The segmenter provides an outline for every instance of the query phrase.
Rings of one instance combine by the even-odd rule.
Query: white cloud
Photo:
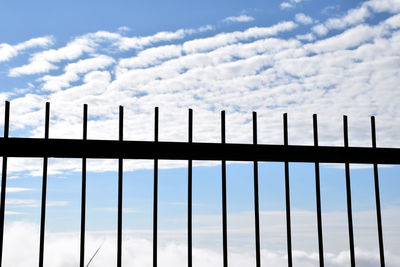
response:
[[[128,67],[131,68],[139,68],[148,67],[155,64],[159,64],[163,61],[169,59],[176,58],[182,55],[182,49],[180,45],[164,45],[166,46],[161,46],[147,49],[140,52],[134,57],[130,58],[125,58],[120,60],[119,65],[124,68]]]
[[[307,25],[307,24],[311,24],[313,23],[313,19],[309,16],[308,16],[303,13],[297,13],[295,16],[295,20],[300,23]]]
[[[90,96],[95,96],[106,92],[111,79],[111,74],[107,71],[93,71],[86,74],[83,79],[83,84],[69,88],[68,90],[59,91],[53,94],[51,100],[57,102],[61,101],[63,102],[67,100],[71,102],[77,102],[81,103],[83,98],[84,99]]]
[[[174,32],[159,32],[156,34],[151,36],[143,37],[122,37],[119,42],[119,45],[120,49],[125,50],[134,49],[132,48],[139,49],[161,41],[169,41],[178,39],[182,39],[188,32],[188,31],[184,29],[180,29]]]
[[[249,22],[254,20],[255,19],[251,16],[244,14],[243,14],[239,16],[231,16],[224,19],[222,20],[225,22]]]
[[[210,25],[205,25],[207,26],[202,26],[196,29],[180,29],[174,32],[159,32],[155,34],[150,36],[140,37],[121,37],[119,41],[117,46],[122,50],[136,49],[140,49],[146,46],[148,46],[158,42],[165,41],[171,41],[181,39],[188,35],[194,34],[196,33],[208,31],[214,28]]]
[[[127,32],[129,32],[131,29],[129,27],[125,26],[122,26],[118,28],[118,31],[122,33]]]
[[[364,22],[367,18],[371,16],[371,11],[364,5],[361,6],[361,7],[349,10],[346,15],[339,18],[332,18],[327,20],[324,24],[328,29],[343,29],[349,26],[358,24]]]
[[[89,38],[85,36],[83,37],[77,38],[72,41],[65,46],[58,49],[53,49],[34,54],[30,59],[30,63],[22,66],[13,68],[9,71],[9,75],[13,77],[24,75],[28,75],[40,73],[47,72],[53,69],[59,68],[53,64],[64,60],[73,60],[78,58],[84,53],[92,52],[95,45],[95,43]]]
[[[0,62],[2,61],[6,61],[15,56],[18,54],[17,50],[12,46],[8,44],[4,43],[3,43],[1,44],[0,45]]]
[[[46,101],[46,97],[42,95],[33,94],[29,93],[17,98],[14,98],[10,106],[11,113],[10,118],[11,129],[23,129],[24,127],[28,127],[36,125],[39,125],[44,122],[42,114],[39,115],[38,111],[44,106]]]
[[[327,34],[329,30],[328,29],[325,25],[321,24],[319,24],[315,26],[311,29],[320,36],[323,36]]]
[[[24,215],[25,213],[13,211],[6,210],[5,213],[6,216],[12,215],[10,216],[19,215]]]
[[[117,33],[105,31],[98,31],[94,33],[89,33],[85,35],[86,37],[91,39],[94,40],[95,43],[109,40],[110,41],[118,42],[118,40],[122,37],[120,33],[117,32]]]
[[[184,38],[185,36],[197,33],[213,30],[213,26],[208,25],[193,29],[180,29],[174,32],[159,32],[151,36],[137,37],[128,37],[122,36],[118,33],[113,33],[105,31],[99,31],[94,33],[90,33],[76,38],[65,46],[57,49],[53,49],[34,54],[30,58],[28,64],[18,67],[13,68],[9,70],[9,76],[14,77],[18,77],[24,75],[28,75],[45,73],[59,68],[53,63],[56,63],[67,60],[69,61],[77,59],[86,54],[92,54],[101,43],[106,42],[112,42],[113,46],[117,47],[121,50],[138,49],[163,41],[170,41]],[[7,56],[15,52],[7,45],[5,45],[3,54]],[[29,45],[33,45],[34,41],[29,41]]]
[[[22,42],[16,45],[11,45],[4,43],[0,43],[0,62],[5,61],[7,61],[16,56],[22,51],[30,48],[37,47],[41,47],[45,48],[53,44],[53,38],[50,36],[43,36],[45,37],[33,38],[24,42]]]
[[[339,17],[335,18],[331,18],[323,23],[318,25],[313,28],[313,31],[319,35],[322,36],[328,33],[328,31],[333,29],[338,30],[344,29],[351,26],[360,24],[365,22],[368,18],[372,17],[374,13],[380,13],[384,12],[395,13],[400,11],[400,2],[393,0],[370,0],[364,2],[357,7],[349,10],[343,15]]]
[[[51,207],[65,206],[69,205],[70,202],[68,201],[47,201],[46,204],[46,206]]]
[[[398,14],[391,17],[390,16],[387,20],[386,19],[382,25],[385,27],[386,26],[390,28],[391,29],[396,29],[400,28],[400,14]]]
[[[48,72],[51,70],[57,69],[57,67],[49,62],[50,61],[42,60],[35,60],[28,64],[20,67],[16,67],[11,69],[9,73],[9,76],[13,77],[17,77],[23,75],[29,75]]]
[[[6,192],[9,193],[17,193],[29,191],[33,190],[31,188],[15,187],[7,187]],[[1,193],[1,188],[0,191]]]
[[[376,35],[371,27],[364,25],[359,25],[331,38],[317,41],[316,43],[310,44],[307,48],[309,47],[312,51],[324,52],[333,51],[352,48],[359,46],[360,44],[370,40]]]
[[[57,76],[53,76],[47,75],[38,80],[45,82],[42,87],[44,90],[51,91],[58,91],[64,88],[69,86],[71,82],[78,81],[80,78],[79,74],[86,73],[90,71],[99,70],[106,68],[114,63],[114,59],[108,56],[102,55],[98,55],[87,59],[83,59],[78,61],[74,63],[67,64],[65,68],[65,73],[61,75]]]
[[[39,46],[40,47],[46,47],[53,44],[53,37],[49,36],[43,36],[45,37],[33,38],[27,41],[15,45],[15,48],[18,50],[24,50],[30,48]]]
[[[296,35],[296,38],[300,40],[304,40],[311,41],[315,40],[315,38],[314,34],[310,33],[306,34],[300,35]]]
[[[288,0],[290,1],[285,1],[280,4],[280,8],[283,9],[290,9],[295,8],[296,4],[300,3],[301,2],[303,1],[301,0]]]
[[[104,68],[108,66],[114,62],[113,58],[104,55],[100,55],[95,57],[82,60],[77,61],[79,62],[69,64],[65,67],[65,71],[67,72],[82,73],[86,73],[86,72]]]
[[[281,9],[287,9],[294,8],[294,5],[288,2],[282,2],[280,5]]]
[[[210,31],[215,29],[215,27],[209,24],[208,25],[202,26],[196,29],[195,32],[203,33],[204,32]]]
[[[248,29],[244,31],[240,31],[229,33],[221,33],[216,35],[212,37],[192,40],[184,43],[183,46],[185,53],[196,53],[209,50],[215,49],[219,47],[247,40],[253,38],[265,38],[269,36],[277,35],[278,33],[293,30],[298,25],[291,21],[284,21],[277,24],[273,25],[269,27],[253,27]]]
[[[6,204],[8,205],[22,207],[39,207],[40,205],[40,204],[39,200],[27,199],[21,199],[7,198],[6,200]]]
[[[388,30],[396,29],[396,28],[400,27],[400,15],[395,15],[390,17],[376,26],[371,26],[363,24],[356,26],[330,38],[320,40],[313,44],[306,47],[312,47],[313,51],[319,50],[320,51],[331,51],[345,49],[349,49],[358,46],[363,43],[367,42],[375,38],[379,38],[384,35],[389,34]]]
[[[10,198],[6,198],[6,205],[10,207],[11,208],[36,208],[41,206],[41,201],[36,199],[22,199]],[[47,201],[46,204],[47,207],[52,207],[65,206],[69,205],[69,201]]]
[[[399,1],[395,0],[372,0],[368,1],[364,4],[370,7],[376,12],[386,12],[395,13],[400,11],[400,5]]]

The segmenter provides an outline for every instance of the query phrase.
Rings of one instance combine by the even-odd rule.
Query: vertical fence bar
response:
[[[4,228],[5,206],[6,189],[7,169],[7,157],[3,155],[2,170],[1,191],[1,196],[0,217],[0,267],[2,266],[3,243]],[[10,105],[9,101],[5,101],[5,109],[4,130],[4,139],[8,138],[9,134],[9,121]]]
[[[315,177],[316,193],[316,197],[317,219],[318,234],[319,256],[319,262],[321,267],[325,266],[324,265],[323,243],[322,223],[321,206],[320,182],[320,180],[319,162],[315,162]],[[313,114],[313,128],[314,142],[314,146],[318,147],[318,133],[317,118],[317,114]]]
[[[46,156],[43,160],[43,171],[42,190],[41,211],[41,218],[40,235],[39,256],[39,267],[43,267],[44,253],[44,246],[45,224],[46,203],[47,185],[47,175],[48,157]],[[45,122],[45,139],[49,139],[49,131],[50,109],[50,103],[46,101]]]
[[[119,156],[118,163],[118,220],[117,241],[117,267],[121,267],[122,263],[122,212],[123,190],[123,158]],[[123,142],[123,106],[119,106],[119,141]]]
[[[354,243],[353,226],[352,213],[351,194],[350,173],[349,162],[345,162],[345,168],[346,184],[347,206],[348,219],[349,237],[350,255],[350,259],[351,267],[355,267],[355,258]],[[348,139],[348,127],[347,116],[343,116],[344,141],[344,147],[348,147],[349,146]]]
[[[157,239],[158,235],[157,231],[158,213],[158,159],[154,159],[154,191],[153,195],[154,199],[153,200],[153,266],[156,267],[157,265]],[[154,141],[158,143],[158,134],[159,112],[159,108],[155,106],[154,123]]]
[[[86,207],[86,159],[84,156],[82,159],[82,171],[81,202],[81,217],[80,250],[80,267],[84,267],[84,263],[85,257],[84,258],[85,248],[85,229]],[[87,140],[87,108],[88,110],[87,104],[84,104],[83,115],[83,140]]]
[[[258,178],[258,161],[254,161],[253,163],[254,177],[254,202],[255,224],[255,235],[256,257],[256,267],[260,267],[261,265],[260,254],[260,237],[259,216],[259,196],[258,183],[259,185]],[[257,146],[257,113],[253,111],[253,144]]]
[[[288,263],[288,267],[292,267],[292,252],[291,231],[291,224],[290,203],[290,191],[289,170],[289,164],[286,160],[284,163],[285,175],[285,187],[286,209],[286,215],[287,237],[287,245]],[[284,145],[287,146],[288,144],[288,126],[287,113],[283,113],[283,121],[284,141]]]
[[[190,158],[188,161],[188,267],[192,267],[192,161]],[[192,109],[189,109],[188,126],[188,142],[192,144],[193,138],[193,113]]]
[[[226,160],[222,160],[222,213],[223,235],[223,266],[226,267],[228,266],[228,262],[227,243],[227,214],[226,193]],[[225,111],[221,111],[221,144],[225,144],[226,140],[225,131]]]
[[[384,254],[383,237],[382,226],[381,215],[380,194],[379,185],[378,168],[377,163],[373,163],[374,173],[375,195],[376,203],[377,221],[378,235],[379,245],[380,257],[380,261],[381,267],[385,266]],[[372,143],[372,147],[376,149],[376,135],[375,118],[373,115],[371,118],[371,123]]]

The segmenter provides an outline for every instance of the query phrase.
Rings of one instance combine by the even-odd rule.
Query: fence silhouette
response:
[[[378,169],[378,164],[400,164],[400,148],[376,148],[375,118],[371,116],[372,147],[348,147],[348,133],[347,116],[343,116],[344,147],[318,146],[318,138],[317,115],[313,114],[313,126],[314,146],[288,145],[288,124],[287,113],[283,114],[283,145],[269,145],[257,143],[257,114],[253,111],[253,144],[232,144],[226,143],[225,134],[225,112],[221,111],[221,143],[193,143],[193,112],[189,108],[188,125],[188,142],[163,142],[158,140],[159,107],[155,107],[154,122],[154,141],[123,141],[123,106],[119,107],[119,140],[87,140],[88,105],[83,106],[83,136],[82,140],[70,139],[49,139],[50,104],[46,102],[45,119],[45,134],[43,139],[33,138],[19,138],[9,137],[9,125],[10,103],[5,101],[4,137],[0,139],[0,154],[3,158],[1,188],[0,225],[0,267],[2,263],[6,185],[7,177],[7,157],[36,157],[43,158],[43,169],[39,258],[39,267],[43,266],[46,205],[47,175],[48,158],[82,158],[81,228],[80,237],[80,267],[84,266],[86,198],[86,158],[99,158],[118,159],[118,216],[117,239],[117,266],[122,267],[122,207],[123,177],[123,159],[154,159],[153,228],[153,266],[157,266],[157,227],[158,205],[158,160],[188,160],[188,238],[188,267],[192,267],[192,160],[221,160],[222,169],[222,216],[223,266],[228,267],[227,226],[226,178],[226,161],[246,161],[253,162],[254,168],[254,200],[256,267],[261,267],[260,247],[259,205],[258,186],[258,161],[265,161],[284,162],[288,267],[292,267],[289,162],[311,162],[315,165],[316,204],[318,235],[319,259],[320,266],[324,266],[324,257],[321,210],[319,163],[345,163],[345,168],[349,243],[351,267],[355,266],[355,260],[349,163],[362,163],[373,164],[376,206],[377,226],[381,267],[385,265],[381,216]]]

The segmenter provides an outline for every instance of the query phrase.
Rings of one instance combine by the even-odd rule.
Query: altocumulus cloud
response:
[[[373,16],[374,14],[383,12],[396,13],[400,12],[400,4],[398,1],[390,0],[386,0],[382,1],[378,0],[370,0],[364,2],[357,7],[349,10],[343,16],[336,18],[331,18],[323,23],[316,25],[313,29],[317,34],[321,35],[325,35],[331,30],[343,29],[350,26],[365,22],[369,18]]]
[[[282,143],[281,114],[289,111],[290,144],[312,144],[311,115],[317,112],[320,118],[320,145],[342,145],[342,114],[350,115],[350,145],[370,146],[368,115],[377,116],[378,146],[400,146],[399,111],[400,93],[396,89],[400,81],[399,69],[400,55],[400,7],[396,0],[370,0],[349,11],[340,18],[329,18],[315,26],[312,17],[299,13],[292,20],[280,21],[265,27],[252,27],[242,30],[213,34],[214,26],[208,25],[202,27],[157,33],[147,36],[127,36],[122,32],[99,31],[78,36],[62,46],[47,49],[53,38],[43,37],[18,44],[16,50],[35,46],[43,50],[31,53],[25,63],[10,67],[7,79],[25,78],[35,90],[21,91],[11,88],[4,90],[0,97],[11,100],[11,129],[30,137],[43,137],[44,101],[52,102],[50,138],[81,138],[82,106],[86,102],[89,106],[88,138],[117,139],[118,104],[126,108],[125,125],[126,140],[151,140],[153,113],[154,106],[160,106],[160,140],[186,141],[187,108],[194,108],[194,141],[219,142],[219,110],[227,110],[227,142],[251,142],[251,111],[258,111],[260,143]],[[25,171],[39,175],[41,167],[32,160],[10,160],[10,171]],[[72,161],[53,161],[51,172],[80,171],[79,163]],[[151,164],[140,161],[126,163],[126,169],[151,168]],[[367,24],[369,18],[378,13],[386,14],[378,23]],[[114,170],[113,164],[104,163],[97,166],[96,171]],[[10,52],[1,49],[0,57],[11,61]],[[178,167],[180,163],[176,162],[165,167]],[[298,29],[302,30],[302,35],[291,34]],[[322,35],[335,28],[335,34]],[[301,1],[290,1],[295,4]]]
[[[44,48],[53,44],[53,38],[49,36],[45,36],[43,37],[33,38],[24,42],[16,44],[17,45],[12,45],[5,43],[0,43],[0,62],[5,61],[7,61],[16,56],[21,52],[27,49],[35,47],[44,47]]]

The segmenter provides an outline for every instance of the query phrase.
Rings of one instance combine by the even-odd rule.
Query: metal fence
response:
[[[119,140],[87,140],[88,107],[84,104],[83,113],[83,136],[82,140],[70,139],[49,139],[50,104],[46,102],[44,139],[32,138],[9,138],[9,125],[10,103],[6,100],[5,107],[4,137],[0,139],[0,154],[3,158],[1,188],[0,227],[0,267],[2,258],[4,225],[6,183],[7,179],[7,157],[36,157],[43,158],[43,169],[39,258],[39,267],[43,266],[46,209],[47,170],[48,158],[82,158],[81,228],[80,237],[80,266],[84,267],[85,257],[86,172],[86,158],[99,158],[118,159],[118,216],[117,239],[117,267],[122,266],[122,221],[123,159],[154,159],[153,242],[153,266],[157,266],[158,164],[158,160],[188,160],[188,201],[187,205],[188,229],[188,267],[192,267],[192,160],[221,160],[222,166],[222,216],[223,266],[228,267],[227,224],[226,178],[226,161],[246,161],[253,162],[254,168],[254,199],[256,266],[261,267],[260,248],[259,204],[258,179],[258,161],[265,161],[284,162],[287,241],[287,251],[288,267],[292,266],[291,224],[290,201],[289,162],[311,162],[315,164],[316,206],[318,234],[319,260],[320,266],[324,266],[323,234],[322,229],[319,163],[344,163],[345,167],[348,225],[350,260],[351,266],[355,266],[355,260],[349,163],[366,163],[373,164],[374,174],[377,225],[381,266],[385,266],[381,215],[378,170],[378,164],[400,164],[400,148],[376,148],[375,118],[371,116],[372,147],[349,147],[347,117],[343,115],[344,147],[318,146],[317,115],[313,115],[314,146],[288,145],[288,124],[287,113],[283,114],[283,145],[269,145],[257,143],[257,115],[253,111],[253,144],[232,144],[226,143],[225,132],[225,112],[221,111],[221,143],[193,143],[193,112],[189,108],[188,125],[188,142],[163,142],[158,140],[158,133],[159,109],[155,107],[154,122],[154,141],[123,141],[123,106],[119,107]]]

